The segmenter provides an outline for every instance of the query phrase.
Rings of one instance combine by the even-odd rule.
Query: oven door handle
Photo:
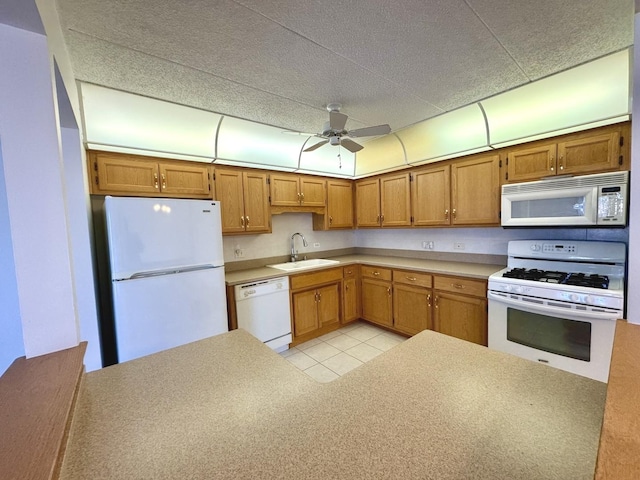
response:
[[[542,306],[512,299],[506,298],[491,291],[487,294],[488,299],[511,306],[517,307],[521,310],[526,310],[531,311],[545,315],[549,315],[556,314],[565,317],[572,317],[568,319],[585,320],[606,320],[611,321],[621,318],[621,312],[613,311],[608,312],[580,311],[573,309],[568,309],[546,305]]]

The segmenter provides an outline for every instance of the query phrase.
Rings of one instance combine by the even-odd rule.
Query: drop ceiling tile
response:
[[[563,0],[544,0],[533,2],[513,2],[497,0],[468,0],[469,5],[473,8],[522,68],[531,80],[535,80],[625,48],[633,44],[633,22],[634,4],[633,0],[583,0],[574,2]]]

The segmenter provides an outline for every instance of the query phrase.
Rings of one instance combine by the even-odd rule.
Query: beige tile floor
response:
[[[406,337],[392,333],[367,323],[358,321],[280,353],[284,358],[316,380],[324,383],[329,382],[365,363],[402,342]]]

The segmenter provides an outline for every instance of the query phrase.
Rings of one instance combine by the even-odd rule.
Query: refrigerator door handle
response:
[[[138,272],[130,276],[129,279],[135,279],[153,277],[182,273],[190,272],[215,268],[215,266],[210,264],[202,265],[191,267],[175,269],[171,269],[159,271],[152,271]]]

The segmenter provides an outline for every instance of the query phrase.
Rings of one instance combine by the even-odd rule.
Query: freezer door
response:
[[[123,362],[212,336],[228,331],[224,267],[217,268],[113,282],[113,297],[116,340],[119,362]]]
[[[105,200],[105,210],[111,272],[111,279],[125,279],[136,273],[158,271],[200,265],[223,266],[222,240],[219,202],[201,200],[113,197],[107,196]]]

